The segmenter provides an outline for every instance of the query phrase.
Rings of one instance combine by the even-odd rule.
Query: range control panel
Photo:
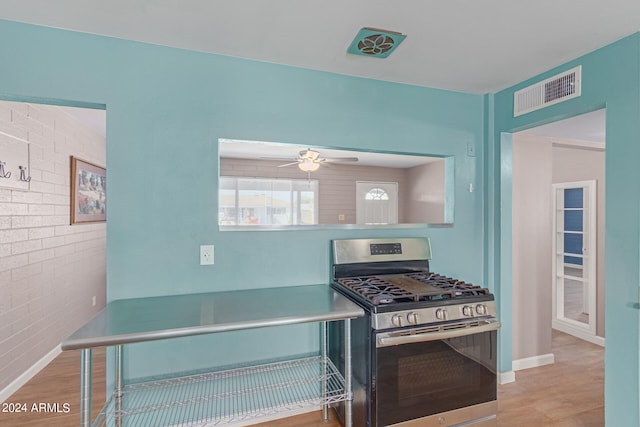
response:
[[[431,249],[429,239],[425,237],[418,238],[386,238],[364,239],[347,239],[333,240],[333,265],[344,264],[377,262],[415,260],[431,260]]]
[[[371,243],[370,246],[370,255],[383,255],[398,254],[402,254],[402,243]]]

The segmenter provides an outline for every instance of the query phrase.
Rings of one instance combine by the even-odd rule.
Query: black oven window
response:
[[[386,425],[428,416],[463,407],[495,400],[497,391],[495,348],[496,333],[494,331],[452,339],[379,348],[376,373],[376,388],[378,425]]]
[[[398,385],[398,399],[401,401],[409,401],[416,398],[420,398],[425,391],[424,384],[429,383],[429,388],[428,393],[447,393],[451,387],[451,378],[459,378],[465,374],[466,365],[463,357],[453,357],[447,352],[439,352],[426,359],[423,355],[409,356],[398,360],[397,375],[404,379]]]

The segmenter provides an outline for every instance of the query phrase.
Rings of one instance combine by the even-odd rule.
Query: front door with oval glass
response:
[[[356,224],[398,224],[398,182],[384,182],[356,181]]]
[[[553,251],[553,328],[588,339],[586,335],[595,336],[596,332],[596,181],[583,181],[553,184],[554,222]]]

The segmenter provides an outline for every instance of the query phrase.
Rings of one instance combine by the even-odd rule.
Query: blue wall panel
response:
[[[564,230],[569,231],[574,231],[578,232],[583,231],[583,210],[568,210],[564,212]]]
[[[564,212],[564,230],[568,231],[583,232],[583,222],[584,212],[581,210],[570,210]],[[583,188],[564,189],[564,209],[579,209],[583,208]],[[582,255],[583,251],[583,234],[568,233],[564,235],[564,253],[578,254]],[[577,265],[582,265],[582,258],[565,256],[564,262]]]
[[[564,190],[564,208],[583,208],[583,188],[569,188]]]

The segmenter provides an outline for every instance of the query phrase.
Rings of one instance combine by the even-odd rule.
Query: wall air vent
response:
[[[581,66],[579,66],[518,91],[514,92],[514,117],[518,116],[561,102],[577,97],[581,95]]]

